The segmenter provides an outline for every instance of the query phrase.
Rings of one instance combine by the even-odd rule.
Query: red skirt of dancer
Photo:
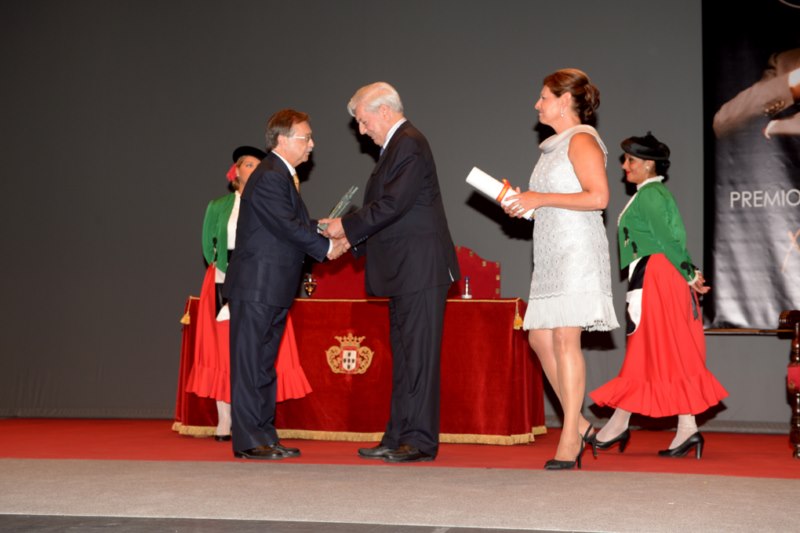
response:
[[[215,265],[208,266],[201,291],[196,328],[195,350],[192,367],[186,385],[186,390],[200,396],[230,403],[230,335],[229,320],[216,321],[216,308]],[[289,316],[280,346],[276,363],[277,385],[277,401],[305,397],[312,389],[301,366],[291,316]]]
[[[729,394],[706,367],[706,348],[701,311],[697,297],[685,280],[663,254],[653,254],[646,261],[641,297],[641,313],[629,309],[629,316],[639,316],[638,326],[628,335],[625,358],[619,376],[590,393],[590,397],[600,406],[609,406],[652,417],[662,417],[683,414],[699,414],[718,403]],[[629,306],[635,303],[635,299],[629,299]]]

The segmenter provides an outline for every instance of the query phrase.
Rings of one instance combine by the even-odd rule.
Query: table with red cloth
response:
[[[210,436],[214,435],[217,418],[216,402],[212,399],[199,397],[192,393],[189,393],[186,389],[194,362],[194,357],[197,321],[199,306],[199,298],[190,296],[186,302],[183,316],[181,320],[182,330],[181,352],[173,429],[182,434],[197,436]]]
[[[282,438],[300,438],[334,440],[375,441],[380,439],[389,415],[392,364],[389,338],[388,299],[329,299],[303,298],[296,300],[290,312],[294,324],[300,363],[314,391],[305,397],[279,403],[276,410],[276,425]],[[448,298],[446,306],[441,365],[441,442],[500,444],[531,443],[535,435],[545,433],[542,376],[538,360],[528,345],[526,332],[519,329],[526,304],[518,299],[464,300]],[[185,410],[181,415],[186,419],[203,417]],[[184,407],[203,407],[183,400]]]
[[[200,298],[188,297],[181,321],[183,328],[181,355],[173,430],[185,435],[202,436],[216,435],[218,417],[217,400],[230,401],[230,376],[223,358],[229,356],[229,321],[216,322],[213,294],[210,300],[206,298],[209,287],[213,292],[213,268],[209,268],[208,274]],[[304,397],[312,391],[300,363],[291,314],[287,319],[275,366],[277,383],[276,402]]]
[[[441,363],[441,441],[495,444],[512,444],[533,441],[534,435],[545,432],[541,370],[537,359],[528,345],[526,333],[518,328],[526,305],[518,299],[465,300],[449,299],[446,304]],[[388,301],[384,299],[308,299],[297,299],[291,311],[294,322],[301,363],[314,391],[304,398],[280,403],[276,414],[276,425],[283,438],[309,438],[362,441],[379,439],[389,415],[392,364],[389,337]],[[346,352],[371,352],[371,361],[365,370],[360,355],[349,373],[335,366],[343,366],[334,354]]]

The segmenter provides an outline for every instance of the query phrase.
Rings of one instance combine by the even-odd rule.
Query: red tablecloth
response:
[[[314,391],[304,398],[279,403],[276,413],[276,425],[282,438],[303,438],[364,441],[379,439],[388,418],[391,382],[391,353],[388,335],[388,302],[381,299],[357,300],[311,299],[297,299],[291,311],[301,364]],[[513,444],[533,441],[534,435],[545,432],[541,369],[527,342],[526,332],[513,328],[525,310],[525,303],[517,299],[475,300],[454,299],[447,302],[443,335],[441,399],[441,441],[498,444]]]
[[[186,391],[186,386],[194,361],[194,351],[199,301],[198,297],[189,297],[185,305],[184,314],[181,320],[183,325],[182,335],[181,354],[175,412],[175,421],[172,428],[180,433],[200,436],[205,435],[213,435],[217,421],[216,403],[213,399],[200,397]]]

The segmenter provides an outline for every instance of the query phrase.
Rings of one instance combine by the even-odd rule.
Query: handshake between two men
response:
[[[391,231],[402,234],[406,247],[420,233],[417,214],[430,222],[424,233],[438,236],[425,241],[416,261],[391,262],[393,248],[379,239],[371,243],[365,268],[369,295],[389,298],[393,380],[389,422],[378,446],[358,450],[359,457],[396,463],[431,461],[437,456],[439,437],[439,364],[446,295],[451,283],[460,277],[457,259],[445,216],[433,156],[426,138],[405,117],[398,92],[386,82],[376,82],[356,90],[347,107],[361,134],[370,137],[381,150],[376,169],[370,176],[361,209],[347,216],[348,236],[342,225],[342,212],[334,211],[312,228],[301,198],[283,202],[298,207],[294,216],[303,220],[305,232],[314,232],[330,240],[325,258],[335,260],[351,248],[350,237],[356,245],[392,224]],[[279,298],[251,298],[253,282],[251,276],[227,276],[228,296],[242,296],[231,322],[232,442],[235,457],[251,459],[280,459],[299,456],[301,451],[281,445],[274,422],[277,389],[273,371],[287,317],[295,295],[288,281],[299,279],[301,261],[294,262],[298,269],[259,269],[257,264],[246,272],[263,272],[264,294]],[[256,170],[245,194],[257,199],[272,199],[276,194],[261,194],[260,186],[277,183],[280,194],[295,195],[285,180],[298,164],[306,162],[315,144],[307,115],[287,109],[271,119],[266,133],[273,150]],[[271,227],[263,230],[280,249],[252,239],[252,246],[262,253],[323,258],[324,239],[301,237],[301,242],[310,244],[302,249]],[[259,258],[258,253],[240,255],[238,251],[233,263]],[[253,202],[245,202],[239,220],[256,207]],[[269,173],[275,180],[260,180],[259,175]],[[260,219],[252,216],[254,226]]]
[[[340,218],[336,218],[330,219],[326,218],[318,220],[320,225],[326,225],[325,229],[320,233],[327,238],[331,239],[332,246],[327,255],[328,260],[334,260],[340,257],[352,247],[344,232]]]

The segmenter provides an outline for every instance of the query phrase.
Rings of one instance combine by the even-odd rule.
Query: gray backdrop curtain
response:
[[[502,296],[527,298],[531,271],[531,224],[510,221],[497,207],[477,196],[463,181],[473,165],[524,188],[539,154],[534,106],[544,75],[562,67],[586,70],[601,90],[598,130],[610,150],[608,168],[611,198],[605,219],[611,247],[614,300],[621,317],[626,284],[618,270],[615,218],[628,200],[619,166],[619,141],[650,130],[670,145],[673,154],[669,185],[684,216],[692,258],[703,258],[703,120],[701,4],[695,0],[635,0],[554,2],[541,0],[309,0],[288,3],[270,0],[3,0],[0,4],[0,161],[4,260],[0,278],[0,416],[172,417],[182,330],[179,322],[187,296],[198,294],[204,270],[199,234],[207,202],[226,193],[225,175],[233,147],[244,144],[262,146],[266,117],[281,107],[294,107],[309,113],[317,147],[303,180],[303,194],[313,216],[325,213],[350,184],[364,185],[374,162],[361,149],[345,106],[356,87],[382,79],[398,87],[409,117],[428,137],[434,151],[454,241],[502,264]],[[789,414],[783,386],[788,346],[774,339],[708,337],[709,366],[731,393],[717,420],[787,422]],[[608,336],[586,338],[587,391],[602,384],[620,371],[625,338],[619,330]]]

